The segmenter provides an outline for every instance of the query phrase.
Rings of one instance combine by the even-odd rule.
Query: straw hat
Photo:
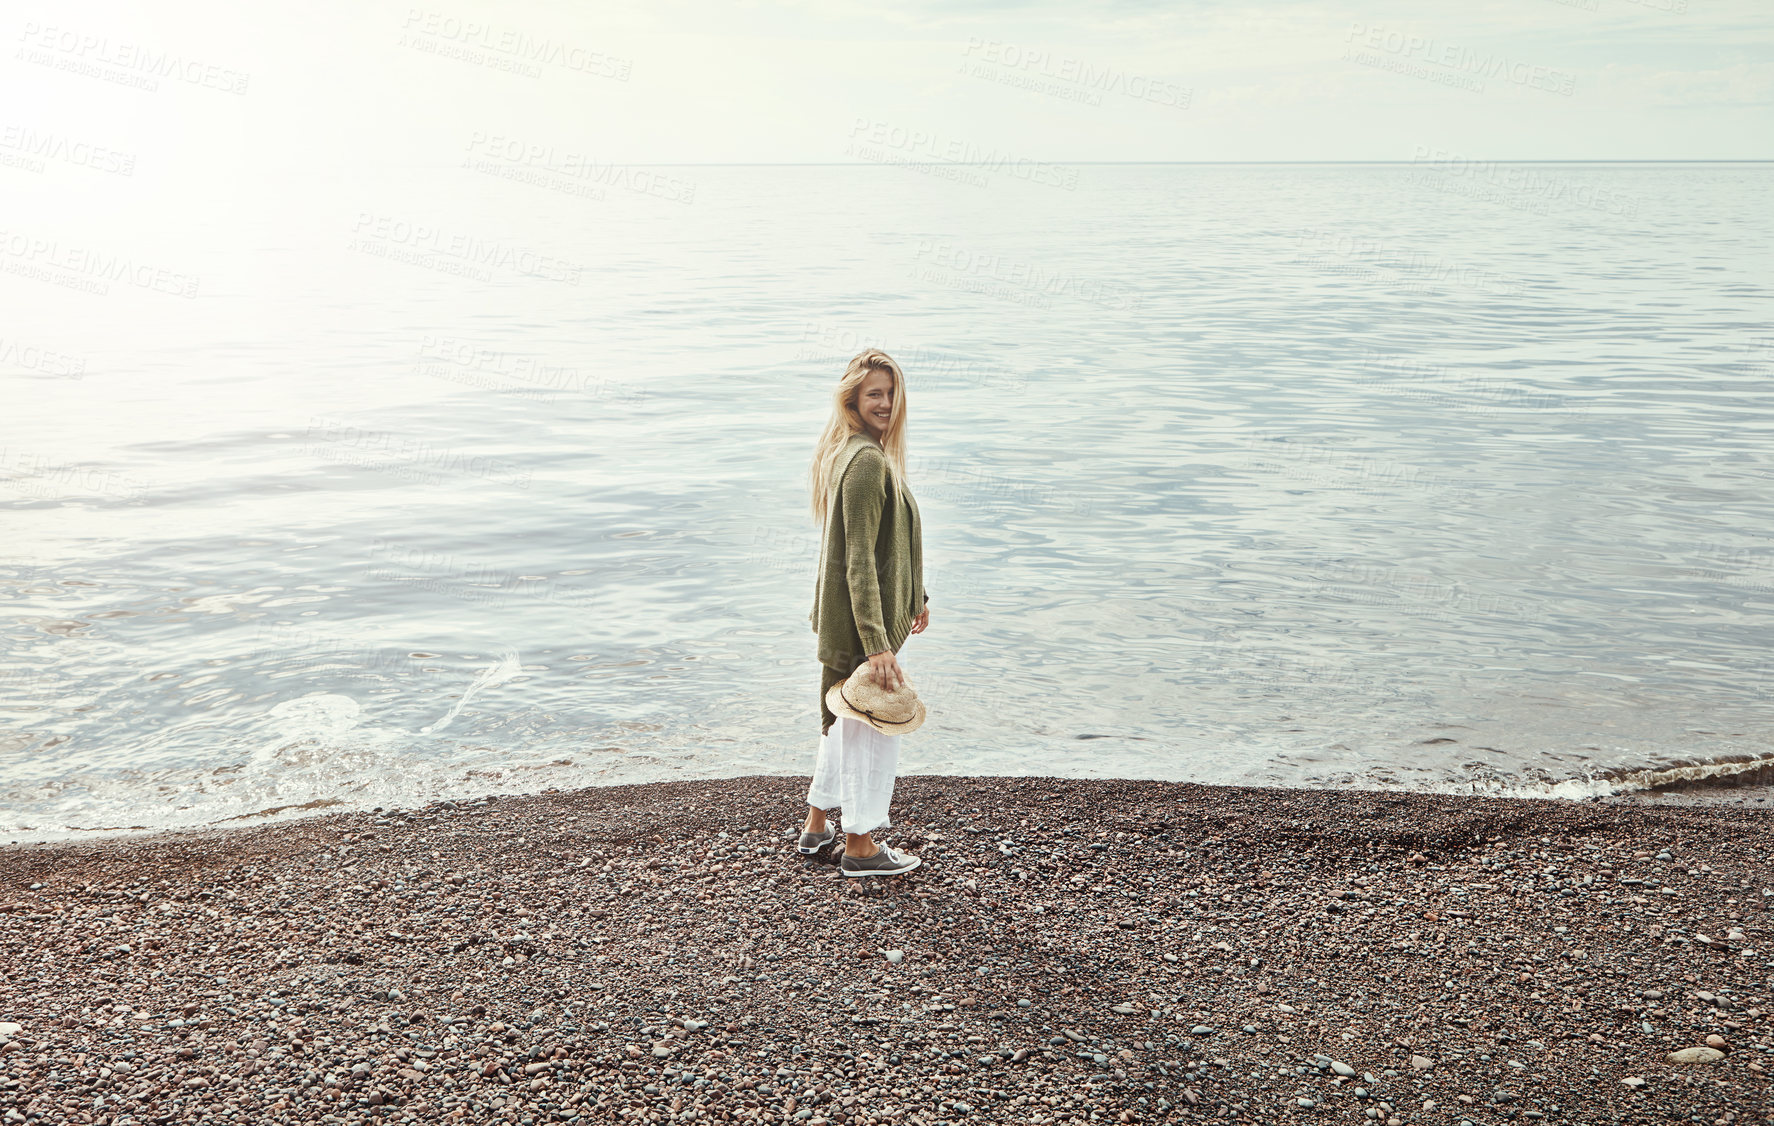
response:
[[[833,685],[827,692],[826,704],[835,716],[850,716],[887,735],[905,734],[917,730],[924,722],[927,712],[902,669],[900,687],[890,693],[876,682],[872,664],[864,662],[848,678]]]

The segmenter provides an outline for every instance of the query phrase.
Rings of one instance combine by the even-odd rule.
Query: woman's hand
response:
[[[868,657],[873,677],[878,685],[889,691],[894,691],[905,678],[903,671],[900,667],[892,650],[884,650]]]
[[[892,650],[884,650],[868,657],[876,682],[889,691],[896,690],[900,681],[907,679],[902,669],[899,665]],[[913,634],[922,632],[928,627],[929,610],[927,605],[914,620],[910,630]]]

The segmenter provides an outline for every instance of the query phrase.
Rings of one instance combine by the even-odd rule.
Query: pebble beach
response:
[[[0,1116],[6,1124],[571,1122],[976,1123],[1242,1121],[1412,1124],[1772,1122],[1774,812],[1726,804],[1681,806],[1210,786],[1147,781],[910,776],[899,779],[887,842],[925,859],[906,877],[843,879],[833,853],[796,854],[806,778],[758,777],[558,791],[221,829],[0,849]]]

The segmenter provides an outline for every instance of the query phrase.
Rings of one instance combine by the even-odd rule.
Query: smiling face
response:
[[[882,369],[874,369],[869,372],[859,386],[856,408],[867,431],[877,442],[881,441],[892,412],[894,391],[894,381],[891,373]]]

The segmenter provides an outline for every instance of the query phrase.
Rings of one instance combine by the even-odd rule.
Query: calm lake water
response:
[[[1729,774],[1774,751],[1769,672],[1774,642],[1774,165],[1078,166],[1069,185],[901,166],[674,167],[600,184],[522,181],[470,162],[368,183],[292,182],[285,206],[250,205],[161,227],[20,173],[7,180],[27,237],[60,242],[58,252],[1,254],[5,644],[0,689],[0,838],[20,841],[613,782],[810,772],[818,725],[808,462],[833,379],[861,346],[885,346],[907,370],[911,485],[923,512],[932,625],[899,653],[931,716],[902,746],[902,772],[1147,777],[1215,782],[1587,796],[1690,774]],[[154,267],[107,278],[87,248]]]

